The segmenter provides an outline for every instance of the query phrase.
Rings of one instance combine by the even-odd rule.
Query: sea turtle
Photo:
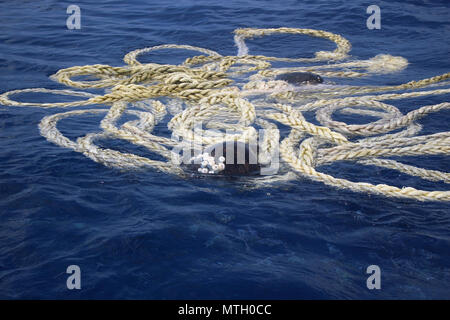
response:
[[[276,77],[276,80],[282,80],[294,85],[301,85],[316,84],[323,83],[323,78],[319,75],[308,72],[293,72],[291,73],[287,73],[281,74]]]
[[[236,141],[229,141],[220,143],[205,149],[203,153],[195,157],[190,158],[189,162],[183,165],[187,171],[196,172],[207,175],[242,176],[253,175],[257,175],[261,173],[261,166],[258,162],[258,146]],[[322,83],[323,79],[318,75],[307,72],[295,72],[282,74],[276,77],[277,80],[283,80],[294,85],[301,85]]]
[[[198,172],[202,174],[233,176],[237,176],[256,175],[260,174],[261,165],[258,162],[257,153],[258,155],[258,146],[236,141],[228,141],[214,145],[205,149],[203,153],[195,157],[191,158],[188,164],[184,164],[188,171]]]

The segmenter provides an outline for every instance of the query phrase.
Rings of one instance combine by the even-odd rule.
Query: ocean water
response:
[[[393,199],[336,189],[303,179],[267,188],[253,189],[249,180],[182,179],[152,170],[124,172],[105,167],[79,154],[52,144],[39,134],[38,124],[44,116],[56,113],[53,109],[0,107],[0,298],[81,299],[421,299],[450,298],[450,204]],[[447,0],[383,1],[193,1],[189,0],[167,1],[85,1],[0,1],[0,92],[33,87],[64,88],[47,77],[60,69],[76,65],[95,64],[123,65],[122,57],[131,50],[167,43],[186,44],[208,48],[225,55],[236,54],[232,31],[240,27],[295,27],[321,29],[340,34],[351,42],[353,59],[366,59],[381,53],[403,56],[409,60],[410,66],[398,74],[344,81],[351,84],[398,84],[442,74],[450,71],[450,4]],[[445,183],[430,183],[391,170],[340,163],[324,168],[331,174],[353,180],[449,191]],[[288,35],[249,40],[250,53],[284,57],[311,56],[316,50],[329,50],[334,46],[324,40]],[[85,117],[62,120],[58,128],[68,136],[74,139],[98,128],[99,117]],[[444,110],[420,121],[426,133],[449,131],[450,113]],[[406,157],[407,163],[449,172],[450,166],[446,156]],[[404,113],[424,105],[450,101],[450,95],[392,102]],[[81,30],[68,30],[66,9],[71,3],[81,7]],[[381,30],[368,30],[366,7],[376,3],[381,9]],[[178,63],[184,59],[177,51],[144,55],[143,61]],[[366,268],[377,264],[381,271],[381,290],[368,290]],[[81,270],[81,290],[67,290],[68,265],[78,265]],[[68,98],[29,94],[22,96],[23,101],[64,101]]]

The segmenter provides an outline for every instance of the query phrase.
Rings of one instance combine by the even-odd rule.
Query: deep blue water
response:
[[[38,124],[43,117],[62,110],[0,107],[0,298],[61,298],[228,299],[251,298],[291,299],[312,298],[354,298],[369,299],[392,298],[450,298],[450,204],[391,199],[339,190],[303,179],[281,186],[253,190],[246,183],[209,179],[185,180],[154,171],[124,172],[104,167],[79,154],[46,141],[39,133]],[[47,77],[60,69],[76,65],[97,64],[123,65],[122,57],[131,50],[166,43],[186,44],[208,48],[225,55],[236,54],[231,31],[239,27],[299,27],[321,29],[340,34],[351,41],[353,58],[366,59],[381,53],[405,56],[410,62],[409,68],[397,74],[349,81],[353,84],[397,84],[450,72],[450,6],[447,0],[385,1],[227,1],[217,2],[181,0],[175,1],[24,1],[0,1],[0,92],[31,87],[64,88]],[[426,182],[388,170],[341,163],[326,168],[327,172],[348,179],[432,189],[450,190],[446,184]],[[297,57],[333,47],[327,41],[291,36],[273,36],[248,42],[251,52],[275,56]],[[97,129],[99,117],[83,117],[61,121],[59,128],[72,139]],[[449,130],[450,112],[442,111],[420,121],[426,133]],[[393,102],[403,113],[425,105],[450,100],[450,95]],[[410,163],[449,172],[450,166],[447,157],[405,158]],[[81,7],[82,30],[66,30],[66,8],[71,3]],[[367,30],[366,7],[375,3],[381,7],[382,30]],[[79,264],[82,274],[82,290],[67,290],[66,267]],[[366,267],[373,264],[381,267],[381,290],[368,290],[366,286]],[[177,64],[183,57],[168,53],[147,55],[142,60]],[[37,96],[28,95],[24,99],[36,100]],[[56,99],[40,94],[42,100]]]

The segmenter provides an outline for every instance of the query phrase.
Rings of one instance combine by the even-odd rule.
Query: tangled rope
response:
[[[359,164],[377,166],[392,169],[430,181],[450,182],[450,173],[414,167],[385,157],[399,156],[444,155],[450,154],[450,131],[426,135],[418,135],[422,127],[415,121],[425,116],[450,107],[448,102],[425,106],[403,115],[398,108],[382,101],[448,94],[450,89],[436,87],[448,85],[450,73],[394,86],[308,86],[303,89],[276,78],[279,74],[295,72],[313,72],[326,78],[350,78],[401,71],[408,63],[405,58],[386,55],[378,55],[368,60],[340,61],[349,60],[350,43],[341,36],[320,30],[287,28],[269,29],[235,29],[235,42],[238,48],[237,56],[223,56],[211,50],[185,45],[162,45],[130,52],[123,58],[127,66],[117,67],[102,64],[72,67],[60,70],[51,78],[62,84],[79,89],[105,89],[104,94],[99,95],[80,91],[37,89],[14,90],[0,95],[0,104],[5,106],[59,108],[99,105],[109,106],[102,109],[83,109],[59,113],[44,117],[39,125],[41,134],[48,140],[63,147],[69,148],[107,166],[124,169],[133,169],[148,166],[171,174],[184,175],[179,154],[174,149],[186,148],[196,150],[197,158],[206,147],[229,140],[248,142],[258,138],[257,128],[264,129],[264,135],[260,139],[259,162],[268,164],[278,153],[289,169],[285,179],[301,176],[336,187],[357,191],[426,201],[430,200],[450,201],[450,191],[428,191],[406,187],[400,188],[388,185],[354,182],[317,171],[318,166],[341,161],[353,161]],[[310,58],[283,58],[249,55],[245,40],[278,33],[285,34],[301,34],[333,41],[336,45],[335,51],[320,51]],[[68,139],[57,128],[58,120],[86,114],[105,114],[99,125],[103,132],[89,133],[75,141]],[[202,54],[187,59],[179,65],[148,63],[144,64],[138,61],[139,54],[164,49],[179,49],[196,51]],[[162,157],[163,161],[100,147],[95,144],[95,140],[112,137],[122,139],[145,148]],[[68,95],[83,98],[79,101],[59,103],[30,103],[14,101],[10,97],[16,93],[36,92]],[[362,125],[348,124],[331,119],[337,111],[346,114],[379,117],[377,121]],[[172,117],[166,124],[174,137],[170,138],[156,135],[153,128],[166,117],[168,112]],[[273,67],[274,63],[307,63],[313,65],[296,67]],[[291,131],[280,141],[280,133],[276,123],[288,126]],[[205,163],[201,171],[215,172],[221,164]],[[303,115],[314,111],[318,125],[306,120]],[[118,124],[126,113],[137,119]],[[96,80],[73,80],[88,76]],[[432,86],[432,90],[417,90]],[[201,160],[213,161],[205,156]]]

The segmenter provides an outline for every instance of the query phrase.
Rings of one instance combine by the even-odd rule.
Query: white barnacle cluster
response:
[[[216,174],[224,170],[225,168],[225,159],[222,155],[217,159],[219,163],[216,163],[215,158],[208,153],[206,152],[190,159],[190,164],[197,163],[201,163],[201,167],[197,169],[199,173],[208,174]]]

